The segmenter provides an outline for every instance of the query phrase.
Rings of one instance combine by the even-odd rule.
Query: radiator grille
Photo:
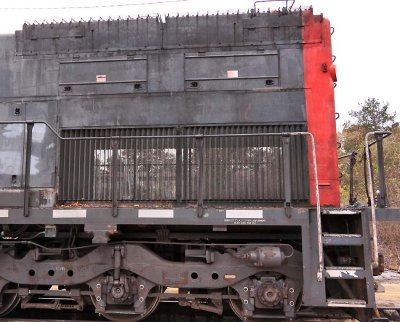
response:
[[[271,126],[230,126],[163,128],[78,129],[63,130],[62,135],[69,138],[88,137],[103,137],[99,139],[85,139],[62,141],[61,149],[59,201],[89,200],[94,201],[108,201],[112,199],[112,157],[113,153],[112,138],[118,141],[116,164],[117,188],[118,200],[133,201],[190,201],[198,199],[199,163],[199,153],[198,138],[190,137],[175,137],[181,135],[219,135],[215,137],[205,137],[202,144],[204,189],[204,200],[215,201],[279,201],[284,199],[283,182],[283,161],[281,137],[275,136],[223,137],[224,134],[293,132],[305,130],[303,125]],[[308,181],[307,151],[304,137],[291,138],[291,162],[292,196],[293,200],[308,200],[309,192]],[[158,136],[158,138],[140,138],[148,136]],[[137,138],[123,138],[127,136],[134,136]]]

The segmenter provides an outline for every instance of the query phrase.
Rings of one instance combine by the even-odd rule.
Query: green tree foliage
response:
[[[385,166],[389,201],[396,202],[400,199],[400,175],[399,171],[400,157],[400,133],[398,125],[396,121],[396,112],[391,112],[389,103],[382,103],[379,99],[373,98],[368,98],[362,103],[358,103],[358,109],[352,110],[348,114],[353,118],[343,125],[343,131],[337,134],[341,147],[338,155],[346,155],[357,152],[357,162],[354,168],[354,192],[358,201],[366,203],[367,199],[365,189],[363,159],[364,157],[364,137],[367,132],[381,130],[389,130],[393,132],[392,136],[384,140]],[[342,201],[345,205],[349,199],[349,159],[342,159],[340,163]],[[371,147],[372,161],[376,160],[376,146]],[[377,167],[376,162],[373,162],[373,171],[377,181]],[[388,176],[389,172],[392,175]]]
[[[349,129],[357,127],[366,131],[389,130],[399,125],[395,122],[396,116],[396,112],[390,113],[389,110],[390,106],[389,103],[381,103],[378,99],[374,98],[369,98],[362,103],[359,103],[359,108],[356,110],[351,110],[349,114],[356,122],[345,122],[344,127]]]

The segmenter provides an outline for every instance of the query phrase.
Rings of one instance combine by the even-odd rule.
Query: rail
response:
[[[378,267],[379,263],[378,243],[377,238],[376,217],[375,200],[374,195],[373,178],[371,166],[371,162],[370,149],[369,149],[372,145],[377,144],[378,161],[379,173],[379,184],[381,189],[380,193],[385,196],[385,182],[384,178],[383,157],[383,151],[382,140],[392,134],[390,131],[374,131],[368,132],[365,136],[365,149],[367,174],[367,178],[369,190],[369,196],[371,208],[372,233],[373,241],[373,261],[372,263],[374,268]],[[375,136],[375,141],[369,143],[369,137],[373,135]]]
[[[118,144],[118,140],[123,139],[151,139],[174,138],[194,138],[198,144],[199,153],[198,154],[199,171],[197,204],[199,217],[203,217],[203,204],[204,176],[202,156],[203,138],[232,137],[276,136],[282,138],[283,142],[283,152],[287,146],[288,138],[295,136],[304,136],[310,138],[315,191],[318,241],[318,251],[319,267],[317,276],[318,280],[322,280],[322,274],[324,267],[322,239],[321,214],[321,208],[317,166],[315,141],[312,133],[308,132],[291,132],[269,133],[248,133],[216,134],[195,134],[173,135],[161,135],[139,136],[135,135],[123,136],[100,136],[64,137],[48,123],[44,121],[38,121],[28,120],[26,121],[1,121],[0,124],[25,124],[27,127],[27,140],[25,148],[25,167],[24,186],[25,190],[24,215],[29,217],[29,187],[32,132],[34,124],[44,124],[59,140],[64,141],[88,140],[111,139],[113,153],[112,158],[112,162],[116,163]],[[284,204],[285,208],[291,208],[290,177],[287,172],[291,169],[288,166],[288,160],[284,160],[284,172],[285,202]],[[118,203],[116,197],[115,188],[117,179],[115,173],[115,165],[112,174],[112,198],[113,216],[117,216]],[[291,157],[286,154],[286,159]],[[290,210],[287,214],[290,216]]]

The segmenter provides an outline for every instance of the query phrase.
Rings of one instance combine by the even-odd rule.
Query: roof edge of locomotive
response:
[[[60,21],[24,23],[22,29],[15,32],[17,55],[28,56],[42,54],[54,54],[101,51],[116,51],[145,50],[176,47],[180,48],[191,47],[236,46],[247,44],[265,44],[267,40],[254,35],[259,28],[275,29],[276,37],[274,41],[270,41],[268,45],[279,45],[279,42],[285,43],[290,42],[302,44],[303,14],[313,15],[313,8],[290,10],[285,8],[273,11],[258,11],[250,10],[246,12],[185,15],[169,15],[143,16],[112,19],[99,19]]]

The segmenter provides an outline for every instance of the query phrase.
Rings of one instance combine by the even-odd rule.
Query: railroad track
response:
[[[171,308],[165,305],[161,304],[158,310],[151,316],[142,322],[170,322],[174,321],[187,322],[238,322],[239,320],[234,316],[229,315],[220,317],[221,316],[203,314],[202,312],[186,312],[179,307]],[[0,318],[0,322],[69,322],[73,321],[78,322],[95,322],[108,321],[91,312],[84,312],[84,317],[79,317],[72,312],[68,312],[46,311],[46,318],[38,316],[41,312],[37,310],[28,312],[23,310],[14,312],[10,318]],[[400,310],[400,281],[383,281],[379,284],[384,288],[384,292],[376,292],[377,308],[384,310]],[[306,312],[302,313],[304,316],[295,320],[299,322],[356,322],[341,311],[334,315],[327,314],[322,310],[314,313],[310,312],[310,316],[306,316]],[[59,318],[62,313],[62,319]]]
[[[70,321],[79,322],[93,322],[93,320],[58,320],[50,319],[52,320],[34,319],[29,319],[7,318],[4,318],[0,319],[1,322],[72,322]]]
[[[93,314],[93,312],[84,312],[79,316],[70,312],[63,312],[45,311],[43,315],[43,310],[27,311],[18,310],[13,312],[13,316],[5,318],[0,318],[0,322],[72,322],[70,321],[79,322],[109,321],[101,318],[100,316]],[[177,321],[182,322],[240,322],[240,320],[229,312],[227,315],[221,316],[200,312],[186,311],[174,306],[174,308],[160,306],[159,309],[152,315],[142,322],[173,322]],[[340,311],[336,313],[321,311],[317,312],[303,312],[301,318],[296,319],[297,322],[354,322],[349,316]],[[60,314],[63,317],[60,319]]]
[[[173,322],[177,321],[182,322],[241,322],[236,316],[230,314],[222,316],[200,312],[186,311],[182,310],[178,307],[170,308],[161,306],[155,313],[142,322]],[[69,312],[63,313],[51,311],[46,311],[45,318],[38,316],[42,311],[31,311],[32,315],[30,316],[28,311],[13,311],[14,316],[7,318],[0,318],[0,322],[72,322],[94,322],[107,321],[92,312],[84,312],[81,314],[88,314],[80,317]],[[337,313],[328,312],[321,310],[317,312],[302,312],[302,317],[295,320],[299,322],[357,322],[339,310]],[[62,319],[58,318],[63,314]]]
[[[72,322],[70,321],[79,322],[93,322],[93,320],[56,320],[30,319],[0,319],[1,322]],[[345,318],[341,319],[332,319],[326,320],[328,319],[314,318],[308,318],[304,319],[296,320],[299,322],[356,322],[356,320],[352,319]],[[151,319],[149,320],[145,320],[151,322],[152,321]]]

